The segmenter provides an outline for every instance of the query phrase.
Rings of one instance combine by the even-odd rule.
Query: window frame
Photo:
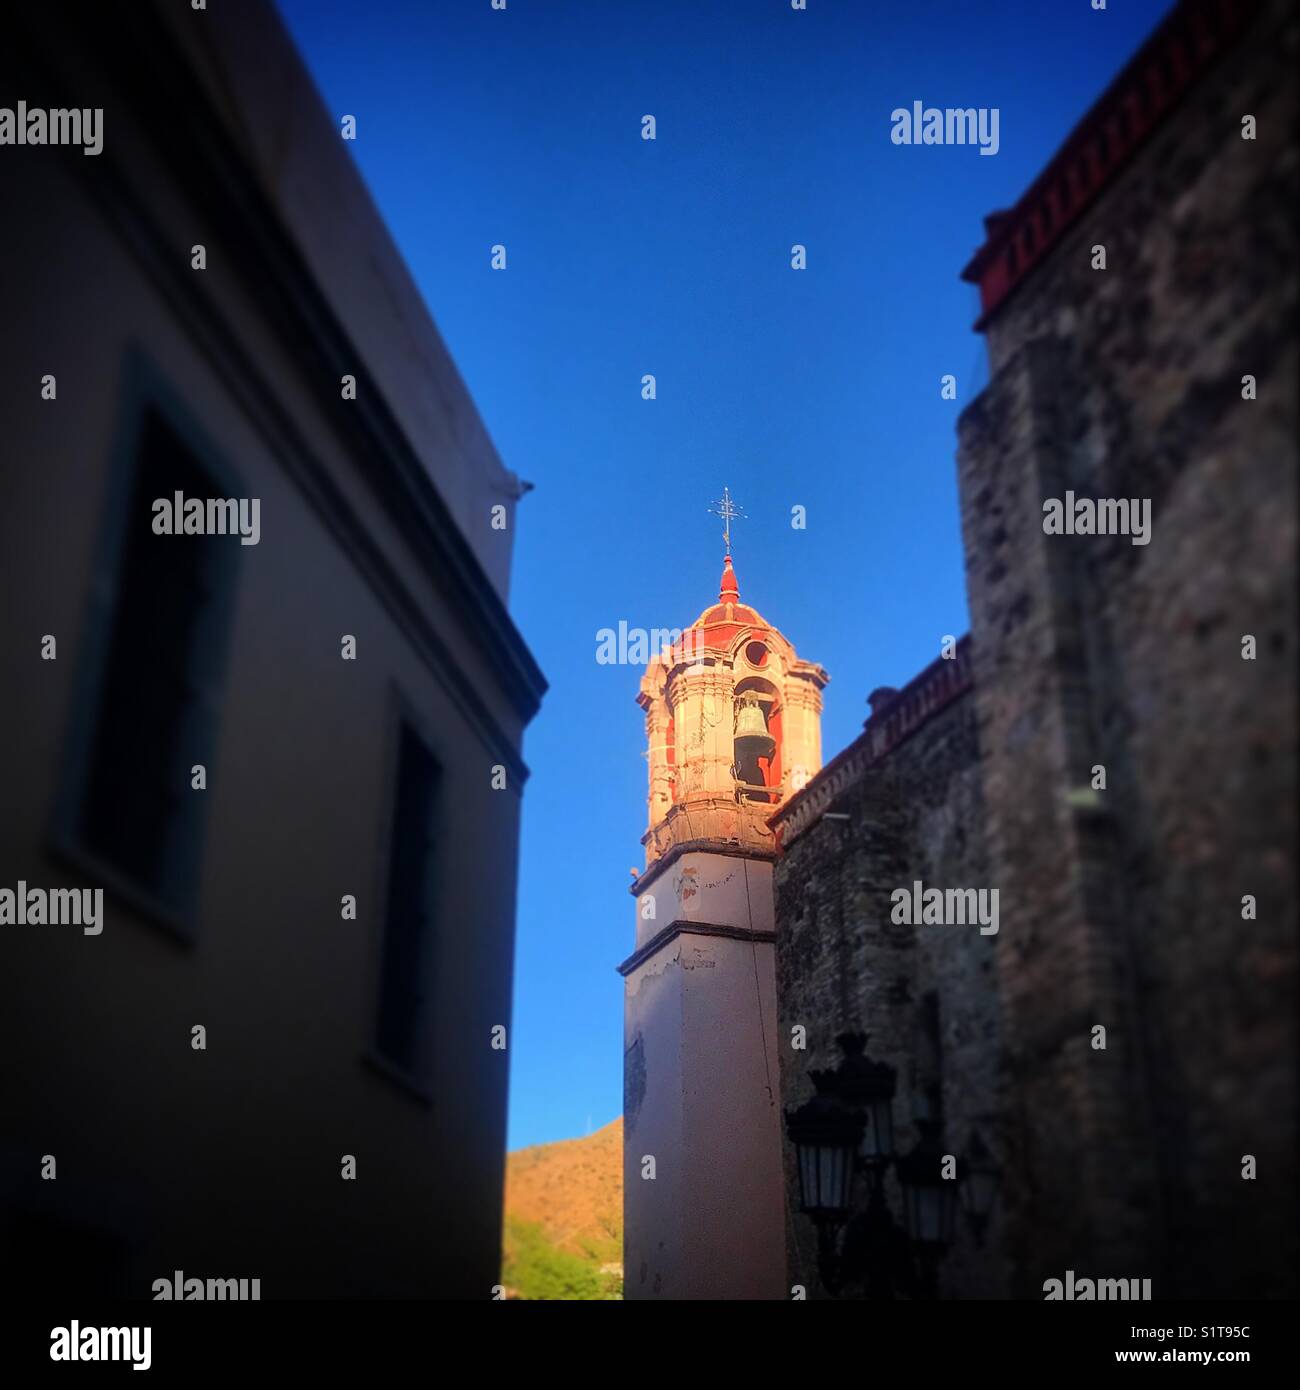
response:
[[[222,454],[174,384],[142,348],[132,345],[126,353],[117,394],[117,410],[98,526],[83,605],[82,628],[65,730],[64,755],[47,840],[50,853],[97,880],[111,897],[184,944],[198,941],[202,873],[212,782],[192,807],[182,831],[180,892],[170,899],[134,878],[86,843],[82,825],[103,701],[126,552],[129,505],[136,486],[147,421],[153,411],[179,439],[200,468],[227,497],[247,497],[242,476]],[[205,716],[189,762],[212,770],[220,732],[221,710],[238,598],[241,545],[236,540],[217,551],[206,658],[196,676],[195,708]]]
[[[444,840],[448,764],[429,723],[414,703],[395,683],[390,688],[386,718],[383,800],[375,878],[380,913],[378,927],[371,941],[366,1041],[361,1053],[363,1062],[427,1107],[434,1102],[433,1065],[406,1067],[383,1051],[380,1044],[386,946],[389,924],[404,733],[409,730],[433,762],[435,781],[429,812],[429,856],[427,872],[427,899],[428,927],[419,951],[420,977],[413,1052],[417,1058],[429,1058],[433,1048],[436,1023],[434,1008],[437,992],[437,948],[442,880],[439,873],[447,861],[438,851]]]

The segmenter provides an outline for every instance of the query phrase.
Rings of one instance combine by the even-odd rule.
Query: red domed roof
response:
[[[706,610],[692,626],[697,627],[731,621],[740,625],[767,626],[756,610],[746,605],[740,604],[725,605],[718,604]]]
[[[813,663],[799,660],[793,647],[780,631],[767,622],[755,608],[739,602],[739,587],[729,554],[725,559],[719,591],[719,601],[703,611],[693,624],[682,631],[680,642],[673,644],[672,649],[653,656],[648,664],[646,680],[662,682],[672,668],[680,662],[690,667],[707,655],[729,661],[744,639],[754,638],[779,655],[778,668],[786,675],[809,679],[820,689],[825,686],[829,678],[823,668]],[[638,701],[652,699],[644,680]]]
[[[738,583],[731,558],[728,554],[724,559],[724,566],[720,585],[719,602],[705,610],[688,631],[706,630],[701,639],[705,648],[711,650],[728,651],[742,632],[755,628],[770,630],[769,626],[756,610],[740,602]]]

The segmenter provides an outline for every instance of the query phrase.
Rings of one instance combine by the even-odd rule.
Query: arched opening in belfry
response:
[[[772,803],[779,801],[781,780],[781,752],[782,744],[781,705],[777,689],[771,682],[759,677],[747,677],[736,684],[734,691],[735,731],[733,774],[736,781],[738,799]]]

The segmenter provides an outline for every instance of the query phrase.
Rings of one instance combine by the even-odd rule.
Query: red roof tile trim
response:
[[[1181,0],[1078,124],[1055,156],[1013,209],[985,217],[987,239],[962,272],[961,278],[979,285],[982,311],[974,330],[984,331],[992,314],[1128,162],[1193,83],[1226,50],[1261,8],[1261,0]]]
[[[939,657],[891,697],[880,702],[864,725],[864,732],[811,779],[807,786],[786,801],[768,820],[783,848],[814,824],[841,793],[859,780],[866,770],[907,739],[939,711],[973,688],[973,665],[969,633],[958,640],[953,658]]]

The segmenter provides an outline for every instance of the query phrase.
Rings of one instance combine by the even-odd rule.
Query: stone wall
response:
[[[891,921],[891,893],[921,879],[927,887],[979,887],[989,883],[984,852],[974,703],[968,693],[957,693],[900,742],[874,759],[869,751],[891,713],[889,705],[874,715],[860,739],[842,756],[859,770],[821,809],[819,817],[788,844],[776,871],[779,1028],[783,1106],[792,1110],[814,1093],[807,1072],[838,1064],[836,1037],[847,1030],[868,1032],[868,1056],[898,1069],[894,1110],[898,1151],[908,1151],[918,1138],[916,1119],[941,1118],[949,1151],[963,1152],[974,1124],[994,1148],[999,1142],[994,1114],[998,1049],[998,1010],[994,964],[996,939],[971,926],[897,925]],[[981,1251],[961,1224],[954,1249],[943,1265],[942,1288],[947,1296],[999,1296],[1006,1283],[995,1241]],[[818,1278],[816,1228],[800,1212],[793,1146],[786,1141],[790,1282],[806,1285],[810,1297],[825,1296]],[[886,1180],[896,1220],[903,1220],[893,1176]],[[791,1047],[797,1025],[807,1029],[807,1050]],[[947,663],[938,662],[931,680],[948,677]],[[815,796],[834,765],[807,789]],[[937,1026],[937,1049],[927,1021]]]
[[[943,1297],[1041,1297],[1048,1277],[1150,1278],[1155,1299],[1296,1296],[1296,437],[1297,163],[1294,67],[1300,21],[1283,0],[1241,4],[1217,54],[1201,45],[1194,82],[1144,117],[1137,146],[1027,272],[997,282],[986,323],[993,380],[959,419],[959,478],[973,635],[942,689],[934,667],[874,713],[864,734],[773,819],[784,851],[775,869],[782,1104],[792,1110],[813,1094],[808,1071],[836,1066],[840,1031],[869,1032],[868,1055],[899,1068],[898,1150],[910,1148],[937,1084],[946,1151],[962,1154],[977,1124],[1005,1173],[986,1248],[960,1224],[940,1277]],[[919,879],[929,886],[998,889],[1001,930],[891,924],[889,892]],[[1151,537],[1044,534],[1043,503],[1066,495],[1150,502]],[[1187,42],[1211,43],[1207,9],[1187,0],[1140,58],[1142,84],[1187,67]],[[790,1279],[820,1297],[815,1229],[799,1211],[799,1181],[786,1143]],[[1066,147],[1070,160],[1103,127],[1123,129],[1134,116],[1123,78]],[[990,221],[991,246],[1031,214],[1029,203]],[[808,1051],[791,1048],[792,1028],[807,1027]],[[1245,115],[1256,118],[1256,139],[1241,139]]]
[[[987,327],[995,377],[961,418],[959,460],[990,871],[1007,907],[998,947],[1006,1041],[1004,1110],[1023,1112],[1005,1183],[1016,1293],[1031,1296],[1064,1271],[1153,1278],[1155,1297],[1295,1296],[1295,792],[1296,304],[1294,12],[1269,3],[1123,172],[995,314]],[[1152,537],[1044,535],[1042,502],[1066,494],[1151,499]],[[1258,639],[1257,659],[1242,660],[1243,634]],[[1244,894],[1258,899],[1257,920],[1242,920]],[[1088,795],[1096,766],[1105,767],[1106,790]],[[1242,1181],[1245,1154],[1260,1164],[1256,1181]],[[1241,139],[1246,114],[1257,118],[1257,140]],[[1091,1046],[1093,1026],[1107,1027],[1106,1051]],[[1257,378],[1257,400],[1243,399],[1243,375]],[[1107,269],[1091,268],[1096,245],[1107,248]]]

